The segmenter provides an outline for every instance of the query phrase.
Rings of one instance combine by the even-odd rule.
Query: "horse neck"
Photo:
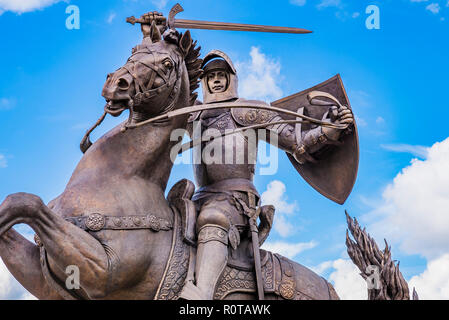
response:
[[[163,191],[165,191],[167,183],[173,164],[170,157],[170,152],[172,148],[179,141],[171,141],[171,135],[174,129],[186,129],[188,115],[170,119],[166,123],[156,124],[151,124],[134,129],[136,134],[132,137],[132,141],[129,142],[137,152],[139,161],[135,162],[134,173],[160,186]],[[174,105],[173,111],[188,106],[190,97],[189,82],[185,66],[181,74],[181,85],[180,93]],[[143,114],[134,113],[134,120],[138,122],[151,118]]]

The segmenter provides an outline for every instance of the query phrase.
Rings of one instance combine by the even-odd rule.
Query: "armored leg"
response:
[[[201,211],[197,221],[198,243],[195,270],[196,286],[194,287],[190,284],[186,284],[180,298],[188,299],[213,300],[215,286],[220,276],[226,265],[228,256],[228,232],[230,228],[230,222],[227,216],[218,209],[212,207],[207,207]]]

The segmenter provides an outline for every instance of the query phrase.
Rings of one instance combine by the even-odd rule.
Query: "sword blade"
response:
[[[219,30],[238,31],[262,32],[279,33],[306,34],[314,32],[309,30],[300,28],[288,27],[271,26],[259,25],[245,24],[235,23],[217,22],[194,20],[176,19],[174,23],[176,28],[195,29]]]

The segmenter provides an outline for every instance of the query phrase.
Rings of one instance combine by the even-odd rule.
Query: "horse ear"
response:
[[[150,37],[153,43],[155,43],[161,41],[162,37],[160,32],[154,21],[153,21],[151,25],[150,33]]]
[[[179,43],[179,46],[185,57],[189,51],[192,45],[192,40],[191,35],[189,30],[187,30],[182,36]]]

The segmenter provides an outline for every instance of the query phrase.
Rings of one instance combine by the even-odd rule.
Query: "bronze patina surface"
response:
[[[263,140],[274,144],[287,153],[294,167],[306,181],[325,196],[342,204],[351,192],[356,177],[358,162],[358,138],[353,114],[340,77],[335,77],[317,86],[271,104],[240,98],[238,94],[238,76],[230,58],[220,50],[214,50],[200,59],[200,49],[188,31],[180,33],[174,27],[237,28],[237,25],[175,20],[174,16],[183,9],[176,4],[167,19],[157,12],[151,12],[129,22],[140,22],[144,38],[121,68],[108,75],[102,94],[106,101],[103,115],[86,134],[80,145],[83,155],[64,191],[46,206],[37,195],[19,193],[8,196],[0,206],[0,255],[10,272],[32,294],[40,299],[282,299],[290,300],[339,299],[330,283],[307,268],[278,254],[259,249],[268,236],[273,223],[275,208],[269,205],[261,206],[259,194],[253,183],[258,141]],[[165,198],[165,193],[172,166],[172,150],[179,141],[172,141],[171,136],[174,129],[186,129],[193,140],[193,153],[197,152],[197,146],[224,151],[219,161],[210,162],[199,154],[200,162],[194,164],[196,184],[184,179],[175,184]],[[387,299],[408,298],[404,282],[387,249],[382,253],[376,248],[370,253],[371,239],[348,218],[351,231],[357,242],[348,241],[349,254],[362,270],[366,263],[384,261],[400,289],[385,281],[386,290],[370,294],[370,298]],[[128,121],[112,129],[93,144],[88,136],[103,120],[106,115],[118,116],[126,110],[130,112]],[[80,271],[80,287],[73,289],[66,285],[66,268],[75,265]],[[21,223],[27,224],[36,232],[35,243],[28,241],[11,227]],[[213,128],[219,134],[216,138],[203,140],[195,136],[193,127],[201,124],[200,135]],[[201,80],[204,104],[198,100],[196,91]],[[259,129],[252,140],[246,136],[244,129]],[[266,31],[270,28],[238,25],[238,31],[242,28]],[[242,157],[242,162],[226,159],[226,153]]]

